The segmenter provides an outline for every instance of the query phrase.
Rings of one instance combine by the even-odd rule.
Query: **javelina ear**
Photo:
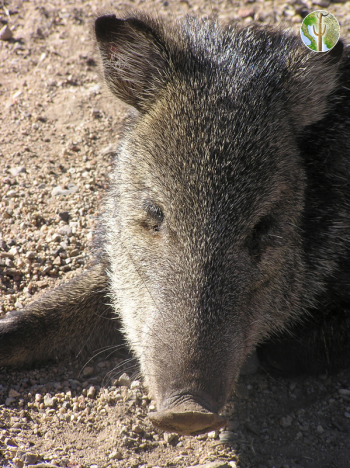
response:
[[[291,87],[292,91],[289,96],[289,100],[292,111],[295,127],[299,130],[320,120],[325,116],[328,110],[329,100],[329,96],[338,88],[338,70],[344,47],[342,41],[338,41],[337,45],[329,53],[316,53],[311,51],[302,57],[295,55],[293,56],[290,64],[292,73],[294,77],[294,83]]]
[[[158,92],[164,86],[164,79],[167,62],[167,55],[165,47],[157,37],[156,32],[142,20],[135,18],[119,19],[114,15],[108,15],[97,18],[95,22],[95,32],[97,41],[102,59],[104,74],[108,86],[117,97],[141,111],[146,111]]]

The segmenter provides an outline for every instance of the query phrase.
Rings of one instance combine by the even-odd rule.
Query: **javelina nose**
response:
[[[217,414],[206,409],[193,398],[191,398],[170,408],[166,408],[160,411],[149,413],[149,418],[156,427],[168,432],[175,432],[181,435],[196,435],[216,430],[224,426],[227,422],[225,418]]]

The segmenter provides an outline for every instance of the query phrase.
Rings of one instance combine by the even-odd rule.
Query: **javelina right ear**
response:
[[[288,98],[292,112],[292,116],[295,126],[298,130],[315,123],[321,120],[328,112],[329,100],[329,96],[338,89],[338,84],[339,66],[342,56],[344,47],[343,43],[340,39],[336,45],[329,53],[316,53],[309,50],[305,56],[303,48],[303,57],[299,52],[291,55],[289,66],[294,84],[290,87],[291,91]]]
[[[97,18],[95,22],[95,32],[102,60],[105,79],[112,92],[119,98],[142,112],[146,111],[158,92],[164,86],[167,63],[167,55],[165,47],[158,38],[156,32],[142,20],[135,18],[119,19],[114,15],[108,15]]]

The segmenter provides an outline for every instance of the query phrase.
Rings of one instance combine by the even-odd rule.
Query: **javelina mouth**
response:
[[[197,435],[219,429],[227,424],[227,420],[223,417],[215,413],[208,410],[195,400],[192,396],[185,400],[187,401],[182,401],[169,408],[169,407],[157,412],[149,413],[149,417],[152,423],[157,427],[168,432],[175,432],[181,435]]]

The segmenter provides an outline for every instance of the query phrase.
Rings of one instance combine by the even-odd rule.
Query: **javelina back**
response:
[[[55,354],[60,347],[79,349],[89,337],[91,348],[98,342],[116,343],[120,326],[139,361],[144,379],[157,403],[158,411],[150,416],[154,423],[163,429],[191,434],[212,430],[226,423],[218,414],[227,399],[247,355],[270,336],[279,337],[261,347],[265,357],[276,366],[295,371],[323,371],[349,364],[350,244],[350,75],[349,51],[341,42],[328,54],[315,54],[307,49],[296,36],[271,29],[222,27],[214,22],[188,18],[174,25],[139,14],[121,20],[112,15],[97,18],[95,29],[107,85],[116,96],[135,108],[135,119],[120,148],[100,229],[101,251],[98,263],[88,272],[20,312],[7,315],[0,323],[0,365],[18,365]]]

